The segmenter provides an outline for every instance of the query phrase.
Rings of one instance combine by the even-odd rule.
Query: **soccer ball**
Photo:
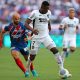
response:
[[[59,71],[59,75],[63,78],[65,78],[69,77],[69,71],[67,69],[63,69]]]

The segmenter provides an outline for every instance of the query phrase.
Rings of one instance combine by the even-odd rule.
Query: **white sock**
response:
[[[27,68],[28,73],[30,70],[30,66],[31,60],[30,62],[30,57],[28,57]]]
[[[67,51],[62,51],[61,58],[62,56],[62,60],[64,63],[65,59],[67,52],[70,53],[70,49],[68,47]]]
[[[68,47],[67,52],[70,53],[70,49]]]
[[[61,55],[62,59],[63,63],[64,62],[66,54],[66,51],[62,51]]]
[[[61,57],[59,53],[56,53],[55,56],[56,59],[60,69],[61,69],[65,68],[63,66],[63,62]]]

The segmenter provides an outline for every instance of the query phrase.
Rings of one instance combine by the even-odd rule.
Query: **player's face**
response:
[[[44,14],[48,12],[49,8],[49,6],[44,6],[43,4],[42,9],[42,11]]]
[[[17,17],[13,17],[13,20],[14,24],[18,25],[19,21],[20,21],[20,17],[18,15]]]
[[[74,18],[75,14],[75,12],[76,11],[73,10],[69,11],[69,16],[70,18]]]

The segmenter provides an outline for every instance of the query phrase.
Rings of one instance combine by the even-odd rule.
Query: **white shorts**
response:
[[[66,36],[65,38],[64,36],[63,43],[63,48],[74,47],[76,48],[76,38],[75,37],[71,37],[71,38]]]
[[[46,36],[48,37],[40,38],[32,38],[31,47],[31,51],[30,49],[31,52],[29,53],[33,54],[37,54],[37,50],[38,51],[41,44],[43,44],[46,48],[50,49],[54,47],[56,47],[56,45],[53,40],[52,40],[50,36]]]

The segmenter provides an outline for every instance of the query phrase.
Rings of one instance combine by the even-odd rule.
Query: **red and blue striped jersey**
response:
[[[5,26],[4,30],[9,32],[11,41],[11,45],[16,44],[18,44],[25,43],[24,39],[26,36],[28,32],[28,31],[24,25],[22,24],[24,23],[18,22],[20,23],[16,26],[12,23],[11,23],[7,26]]]

